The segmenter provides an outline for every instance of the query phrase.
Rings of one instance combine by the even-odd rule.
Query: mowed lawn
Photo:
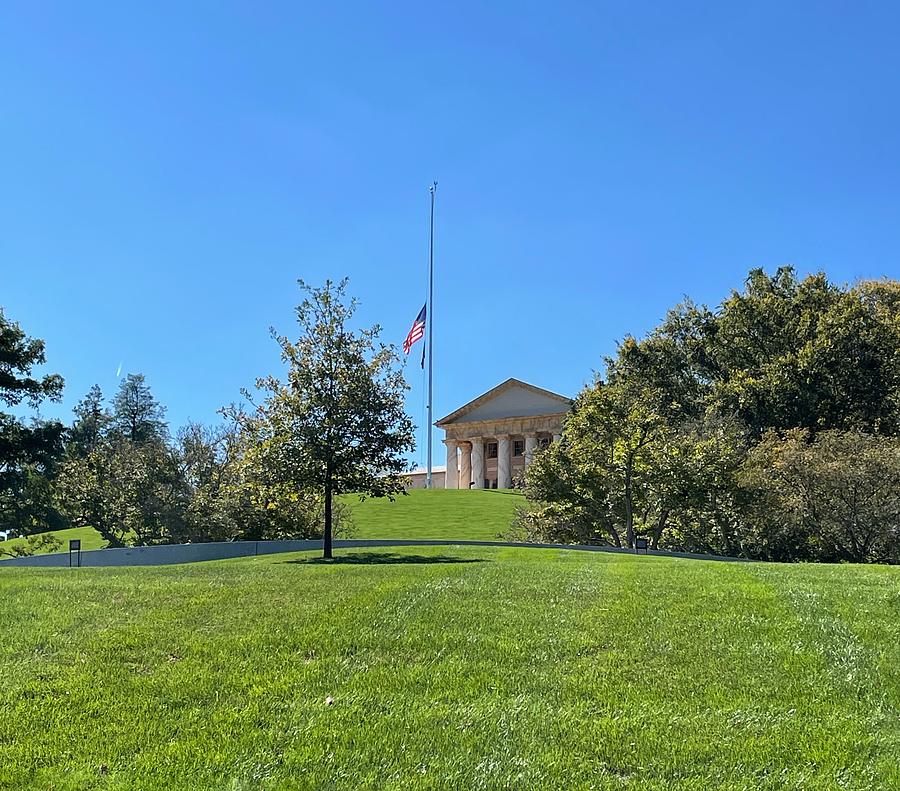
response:
[[[386,498],[360,500],[357,495],[346,495],[341,498],[352,510],[354,530],[353,538],[411,538],[487,540],[494,541],[508,529],[517,508],[525,504],[525,499],[519,492],[511,490],[476,490],[471,492],[455,490],[411,490],[407,496],[399,496],[392,502]],[[100,549],[108,544],[95,529],[89,527],[63,530],[53,532],[63,542],[60,551],[67,551],[69,539],[80,539],[82,550]],[[4,558],[1,550],[25,543],[23,539],[12,539],[8,542],[0,542],[0,561]]]
[[[108,544],[94,528],[89,527],[85,528],[73,528],[50,532],[62,542],[59,551],[68,551],[69,540],[74,539],[81,540],[81,550],[90,550],[103,548]],[[0,541],[0,559],[6,557],[3,553],[4,549],[12,549],[18,545],[24,545],[26,542],[24,538],[16,538],[4,542]]]
[[[345,496],[341,499],[352,508],[355,538],[410,538],[486,540],[494,541],[508,529],[517,509],[525,505],[526,500],[520,492],[513,490],[436,490],[409,490],[408,494],[397,496],[393,502],[385,498],[371,498],[361,501],[358,496]]]
[[[724,563],[568,551],[470,547],[423,547],[398,550],[341,551],[339,561],[324,565],[308,553],[169,567],[122,569],[0,569],[0,789],[514,789],[835,789],[900,789],[900,568]]]

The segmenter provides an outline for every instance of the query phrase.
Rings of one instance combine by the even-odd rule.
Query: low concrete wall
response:
[[[289,552],[322,550],[322,540],[289,540],[285,541],[244,541],[104,549],[81,552],[81,567],[139,566],[150,566],[178,564]],[[634,554],[632,550],[604,546],[477,541],[465,540],[389,539],[347,539],[334,541],[334,549],[422,546],[474,546],[546,549]],[[33,567],[68,567],[70,563],[69,552],[1,560],[0,566]],[[656,556],[740,562],[747,562],[743,559],[693,553],[685,553],[650,550],[648,554]]]
[[[147,566],[177,564],[251,556],[262,554],[311,550],[322,547],[321,541],[311,540],[297,540],[295,541],[223,542],[102,549],[81,552],[81,563],[82,567],[111,566]],[[45,566],[49,567],[70,566],[69,552],[62,552],[0,561],[0,566]],[[77,562],[73,553],[72,562]]]

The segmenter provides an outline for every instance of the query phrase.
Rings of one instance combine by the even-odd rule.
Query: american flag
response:
[[[414,343],[423,338],[425,331],[426,312],[427,302],[421,310],[415,320],[403,344],[404,353],[408,355]]]

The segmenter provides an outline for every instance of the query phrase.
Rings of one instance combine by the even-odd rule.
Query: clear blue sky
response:
[[[578,391],[626,333],[642,334],[685,294],[715,304],[752,268],[795,264],[801,272],[823,269],[838,281],[900,273],[900,11],[895,3],[253,3],[20,3],[6,3],[0,18],[0,304],[31,333],[46,339],[50,367],[67,379],[65,402],[44,412],[64,416],[94,381],[112,394],[117,372],[144,372],[175,426],[190,418],[207,421],[256,377],[280,367],[268,326],[291,332],[298,277],[314,282],[349,274],[365,322],[383,323],[387,338],[401,343],[424,298],[429,182],[439,180],[435,328],[436,418],[511,375],[569,395]],[[412,364],[410,410],[422,422],[422,378]]]

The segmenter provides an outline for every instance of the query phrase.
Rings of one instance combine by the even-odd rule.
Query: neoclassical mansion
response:
[[[572,405],[571,399],[512,378],[471,401],[434,424],[445,431],[447,454],[447,468],[434,467],[433,484],[435,488],[465,489],[470,488],[509,488],[530,462],[536,449],[559,439],[563,420]],[[424,471],[417,470],[409,474],[410,486],[417,488],[424,486]]]

